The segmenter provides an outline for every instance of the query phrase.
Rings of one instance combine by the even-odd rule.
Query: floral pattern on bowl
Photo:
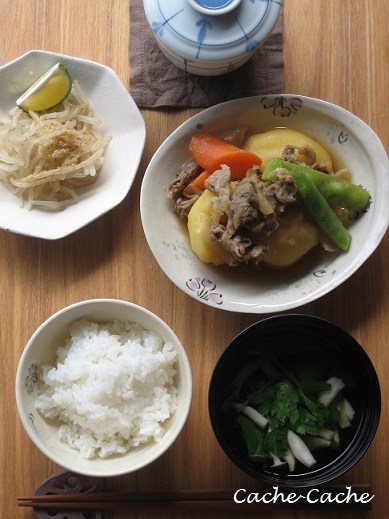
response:
[[[214,282],[208,279],[196,277],[187,280],[186,285],[189,289],[194,292],[199,299],[209,301],[217,305],[222,305],[223,301],[222,294],[215,291],[217,286]]]
[[[28,370],[28,373],[25,378],[25,387],[27,394],[31,394],[34,390],[35,385],[38,381],[38,365],[34,363],[32,364],[31,364]]]

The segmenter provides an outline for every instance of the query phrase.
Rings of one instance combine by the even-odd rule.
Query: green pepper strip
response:
[[[318,225],[339,248],[344,251],[348,250],[351,240],[351,235],[342,224],[328,204],[324,197],[316,186],[312,178],[303,171],[299,169],[292,172],[300,195],[307,208]]]
[[[278,179],[276,168],[282,168],[287,169],[293,177],[298,170],[303,172],[311,178],[328,203],[350,209],[358,211],[365,209],[370,199],[370,195],[368,191],[363,188],[345,180],[336,177],[305,166],[293,163],[276,158],[272,158],[269,162],[262,176],[262,180],[274,181]]]

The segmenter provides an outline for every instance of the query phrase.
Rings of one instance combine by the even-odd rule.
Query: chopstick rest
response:
[[[65,470],[62,470],[52,475],[39,486],[33,496],[63,495],[76,493],[81,495],[90,493],[103,492],[106,486],[106,482],[105,478],[98,478],[82,475]],[[81,511],[76,509],[72,510],[66,509],[61,509],[59,504],[58,510],[39,508],[34,508],[37,518],[42,519],[85,519],[85,514]],[[88,513],[88,519],[103,519],[103,511],[97,509]]]

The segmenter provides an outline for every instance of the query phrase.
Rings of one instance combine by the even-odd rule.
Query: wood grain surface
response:
[[[14,392],[15,375],[21,352],[32,333],[46,318],[64,306],[86,298],[109,297],[125,299],[145,306],[165,320],[175,331],[187,349],[193,367],[194,381],[193,405],[187,425],[175,445],[156,463],[136,474],[109,480],[109,487],[116,490],[245,489],[264,490],[228,461],[213,437],[208,418],[207,405],[208,384],[215,362],[228,342],[240,331],[261,317],[226,312],[206,306],[184,294],[171,283],[154,260],[143,234],[139,211],[139,195],[143,174],[155,150],[169,133],[196,111],[192,110],[143,110],[148,133],[140,169],[130,193],[119,207],[69,237],[51,242],[0,231],[0,296],[2,317],[0,351],[1,378],[0,407],[0,519],[34,518],[33,510],[17,508],[17,497],[30,494],[49,476],[60,469],[35,448],[23,428],[17,414]],[[336,103],[353,112],[374,129],[388,150],[389,146],[388,103],[388,8],[385,0],[284,0],[284,20],[285,92],[317,97]],[[296,506],[261,509],[266,517],[315,519],[325,514],[330,519],[370,518],[383,519],[389,516],[389,457],[387,451],[389,428],[388,392],[389,368],[389,281],[388,271],[389,240],[387,235],[377,251],[344,285],[319,300],[296,310],[331,320],[352,334],[365,347],[377,370],[382,386],[382,418],[377,435],[369,451],[356,466],[335,483],[343,486],[370,485],[374,496],[371,512],[359,512],[343,507],[302,509]],[[33,49],[43,49],[90,59],[112,67],[129,88],[129,0],[0,0],[0,66]],[[174,519],[182,517],[183,511],[146,510],[106,512],[106,519],[123,517]],[[237,517],[236,512],[187,510],[184,515],[193,518]],[[254,504],[252,512],[240,512],[238,517],[248,517],[257,511]]]

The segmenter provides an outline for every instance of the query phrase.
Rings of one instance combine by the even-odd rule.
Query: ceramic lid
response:
[[[155,35],[166,47],[179,56],[192,60],[217,61],[232,60],[247,53],[251,53],[268,37],[277,21],[283,0],[173,0],[144,0],[144,8],[147,19]]]

